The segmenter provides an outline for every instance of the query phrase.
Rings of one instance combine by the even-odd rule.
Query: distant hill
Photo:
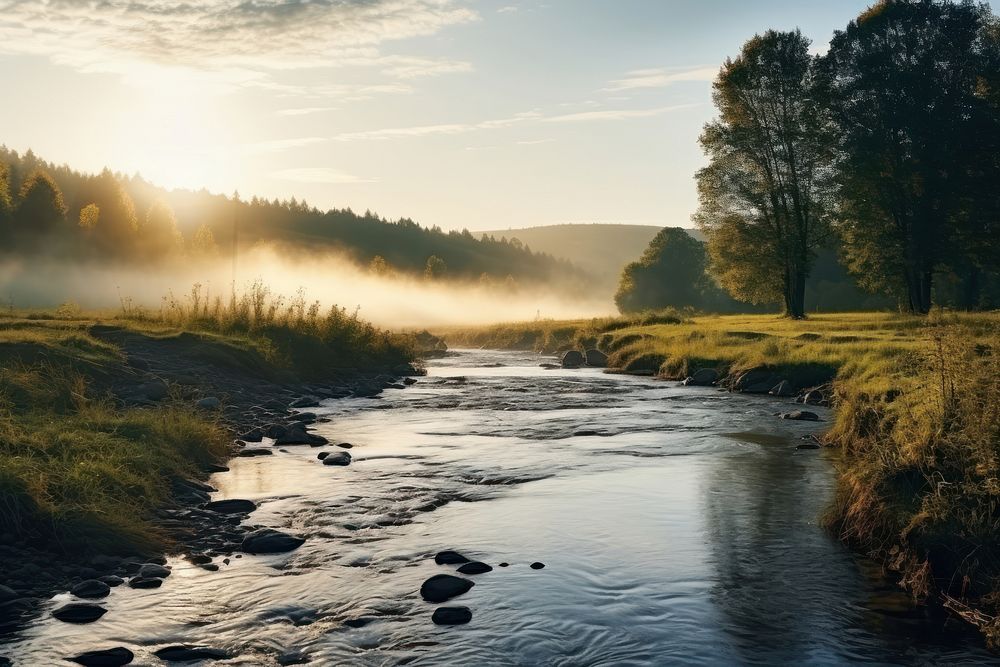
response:
[[[561,224],[557,225],[490,231],[484,233],[496,237],[516,238],[536,252],[541,252],[570,261],[578,267],[594,275],[603,289],[614,289],[625,265],[638,259],[653,238],[663,227],[648,225],[601,224]],[[691,229],[697,239],[701,235]]]

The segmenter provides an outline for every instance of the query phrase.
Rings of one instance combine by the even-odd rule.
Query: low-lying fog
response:
[[[256,249],[241,255],[235,274],[238,294],[255,281],[262,281],[275,294],[291,298],[302,288],[307,301],[320,301],[324,308],[335,304],[353,311],[357,306],[362,317],[386,328],[405,328],[533,320],[537,318],[561,319],[607,315],[616,312],[609,294],[570,294],[539,286],[484,285],[478,282],[432,281],[410,276],[378,277],[336,254],[288,256],[269,249]],[[0,304],[14,308],[50,308],[69,302],[86,309],[121,309],[122,299],[156,312],[167,296],[187,302],[193,285],[200,284],[211,300],[220,295],[228,303],[234,276],[231,263],[224,259],[212,261],[188,261],[168,267],[74,263],[48,258],[0,259]]]

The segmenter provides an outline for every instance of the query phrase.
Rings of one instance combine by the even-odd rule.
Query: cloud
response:
[[[331,168],[323,167],[313,167],[311,168],[292,168],[273,172],[272,176],[277,179],[302,183],[321,184],[357,184],[377,182],[377,179],[366,179]]]
[[[251,155],[255,155],[279,152],[287,150],[325,142],[328,140],[323,137],[301,137],[287,139],[264,141],[245,145],[243,149],[245,154]]]
[[[39,55],[83,71],[133,74],[137,68],[154,66],[223,73],[238,85],[260,78],[260,73],[309,67],[327,67],[360,62],[376,65],[383,62],[387,72],[395,76],[410,77],[449,71],[466,71],[466,64],[379,55],[377,47],[388,41],[430,35],[446,27],[478,20],[476,12],[451,0],[201,0],[197,2],[173,2],[166,0],[104,0],[89,2],[74,0],[0,0],[0,53]]]
[[[700,103],[690,103],[646,109],[613,110],[590,111],[547,117],[542,122],[557,123],[585,122],[598,121],[611,121],[641,118],[653,117],[688,108],[700,106]]]
[[[312,107],[288,108],[277,111],[277,114],[283,116],[300,116],[339,110],[337,107],[332,107],[327,106],[323,107]]]
[[[611,92],[648,88],[660,88],[669,86],[675,83],[692,81],[707,82],[714,81],[718,73],[718,66],[699,66],[694,68],[686,69],[667,68],[635,70],[627,73],[624,78],[613,81],[603,90]]]
[[[509,13],[516,13],[520,10],[517,6],[510,5],[506,6],[503,6],[497,9],[497,13],[502,13],[500,14]]]
[[[527,146],[544,144],[554,142],[555,140],[551,138],[545,138],[547,139],[525,140],[521,140],[516,142],[517,145],[522,145]]]
[[[470,72],[473,68],[471,64],[467,62],[442,59],[432,59],[404,56],[388,56],[380,59],[375,64],[382,66],[384,73],[398,78],[409,79],[441,75],[441,74]]]

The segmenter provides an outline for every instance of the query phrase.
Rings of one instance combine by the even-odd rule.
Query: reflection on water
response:
[[[86,650],[122,645],[136,652],[138,664],[157,664],[151,653],[166,644],[186,643],[225,648],[235,657],[217,664],[270,665],[299,658],[304,664],[519,665],[724,664],[980,664],[990,658],[967,633],[948,632],[942,619],[925,619],[816,525],[831,492],[832,470],[819,451],[795,451],[797,440],[823,425],[775,420],[775,401],[585,370],[542,370],[530,355],[475,351],[433,362],[430,374],[408,390],[389,390],[380,398],[337,401],[317,410],[332,420],[317,429],[333,441],[351,441],[354,461],[348,468],[323,467],[310,447],[288,447],[271,457],[235,459],[230,472],[214,476],[218,497],[251,498],[260,504],[251,521],[303,534],[308,542],[290,555],[234,558],[214,574],[174,560],[174,573],[158,591],[115,589],[106,602],[109,611],[98,623],[75,627],[46,618],[0,651],[26,665],[49,665]],[[433,564],[433,554],[449,547],[502,568],[474,577],[475,587],[454,602],[473,609],[473,621],[467,626],[440,629],[429,621],[435,606],[421,600],[418,591],[426,577],[453,569]],[[527,567],[533,560],[546,563],[541,571]]]

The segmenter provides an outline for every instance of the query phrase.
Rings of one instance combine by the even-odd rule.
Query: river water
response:
[[[96,623],[76,627],[45,616],[0,651],[24,665],[52,665],[85,650],[125,645],[137,654],[135,664],[160,664],[151,652],[166,645],[184,643],[227,649],[234,657],[214,664],[272,665],[297,658],[310,665],[695,665],[982,664],[993,660],[970,634],[952,623],[925,617],[817,525],[832,492],[833,472],[827,453],[794,447],[824,425],[780,420],[773,413],[789,407],[779,401],[587,370],[542,370],[539,356],[511,352],[461,351],[430,363],[428,376],[410,388],[385,391],[380,398],[330,401],[314,411],[331,420],[315,427],[332,441],[354,443],[350,467],[322,466],[310,447],[288,447],[270,457],[233,459],[230,472],[213,476],[218,498],[250,498],[261,504],[250,520],[308,537],[303,547],[286,555],[236,557],[214,574],[172,558],[173,573],[159,590],[114,589],[105,603],[110,611]],[[436,605],[420,600],[419,587],[426,578],[455,568],[436,565],[432,556],[447,548],[494,565],[469,592],[447,604],[468,606],[474,617],[465,627],[436,627],[430,620]]]

